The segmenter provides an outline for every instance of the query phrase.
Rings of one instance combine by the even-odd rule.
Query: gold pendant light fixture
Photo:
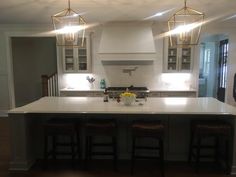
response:
[[[204,13],[200,12],[189,7],[187,7],[186,2],[188,0],[184,0],[184,7],[178,11],[168,20],[168,24],[169,32],[168,31],[171,46],[177,46],[182,47],[190,45],[197,45],[199,40],[201,29],[204,19]]]
[[[70,4],[70,0],[68,0],[68,8],[52,16],[52,20],[55,32],[56,32],[57,45],[60,46],[80,47],[84,45],[84,39],[86,23],[82,16],[77,13],[73,10],[71,9]]]

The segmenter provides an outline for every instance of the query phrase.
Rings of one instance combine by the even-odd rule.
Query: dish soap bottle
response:
[[[108,102],[109,95],[108,94],[107,90],[106,88],[104,92],[104,96],[103,100],[104,102]]]
[[[106,84],[105,79],[101,79],[100,84],[100,89],[105,89],[106,88]]]

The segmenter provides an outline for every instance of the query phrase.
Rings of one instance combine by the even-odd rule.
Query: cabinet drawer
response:
[[[60,91],[60,95],[63,96],[68,96],[83,97],[102,97],[103,95],[103,91]]]
[[[196,97],[196,92],[162,92],[161,95],[161,97]]]
[[[151,92],[147,95],[150,97],[160,97],[160,92]]]
[[[103,97],[103,92],[94,92],[93,95],[95,97]]]

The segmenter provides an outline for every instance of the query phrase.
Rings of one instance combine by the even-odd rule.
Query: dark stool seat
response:
[[[113,164],[114,170],[117,170],[117,125],[115,120],[106,118],[107,119],[101,118],[89,118],[85,124],[86,140],[86,145],[85,164],[85,168],[88,169],[88,160],[91,160],[93,156],[112,156],[113,158]],[[107,137],[111,138],[111,142],[103,142],[102,138],[99,141],[95,139],[98,137]],[[101,150],[101,148],[105,148],[106,150]],[[100,151],[98,151],[98,148],[100,148]],[[110,150],[107,149],[108,147]]]
[[[228,123],[221,121],[216,120],[206,121],[203,120],[197,121],[196,120],[191,122],[191,133],[189,149],[189,155],[188,159],[189,163],[191,163],[193,157],[195,160],[195,169],[197,173],[199,170],[199,166],[201,159],[211,159],[215,162],[218,163],[220,159],[220,157],[222,157],[221,161],[223,160],[225,164],[225,169],[224,169],[227,174],[230,173],[231,169],[230,150],[230,144],[232,140],[232,126]],[[213,140],[211,144],[209,144],[210,138],[214,139]],[[204,140],[208,140],[207,144],[202,141]],[[220,147],[220,143],[224,143],[221,145]],[[222,153],[222,149],[224,153],[223,155]]]
[[[134,170],[134,164],[136,159],[159,159],[160,163],[161,173],[163,177],[164,175],[164,147],[163,143],[164,137],[164,125],[159,121],[148,121],[138,120],[133,122],[131,126],[132,130],[132,152],[131,163],[132,161],[131,168],[131,174],[133,174]],[[158,145],[154,146],[144,146],[137,143],[137,140],[143,138],[150,138],[158,141]],[[138,150],[146,150],[150,151],[157,150],[158,152],[158,156],[146,156],[138,154]]]
[[[80,150],[79,139],[78,130],[76,125],[77,124],[72,121],[68,121],[68,119],[53,118],[45,123],[43,126],[44,128],[44,153],[45,167],[49,166],[48,165],[48,159],[51,155],[55,161],[59,155],[67,155],[71,156],[73,166],[74,166],[74,162],[77,155],[80,155]],[[69,138],[69,142],[65,142],[65,140],[62,141],[59,139],[63,137],[67,137]],[[69,147],[71,151],[67,150],[60,150],[58,149],[63,147]],[[50,137],[52,140],[52,146],[50,150],[49,143]],[[77,152],[76,150],[77,147]]]

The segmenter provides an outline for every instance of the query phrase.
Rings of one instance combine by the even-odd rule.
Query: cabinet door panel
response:
[[[81,47],[64,47],[63,50],[63,56],[64,72],[71,73],[80,73],[91,72],[91,68],[90,65],[91,61],[90,52],[90,41],[88,37],[85,37],[84,41],[84,45]]]
[[[163,61],[164,72],[190,72],[192,69],[193,51],[193,47],[189,46],[185,46],[181,47],[171,46],[170,43],[168,36],[164,41],[164,63]]]

